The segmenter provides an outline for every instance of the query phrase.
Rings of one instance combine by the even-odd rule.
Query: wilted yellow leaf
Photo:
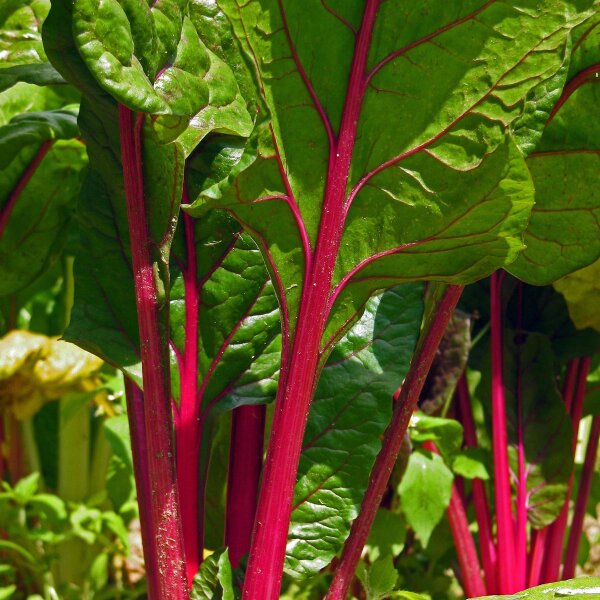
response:
[[[98,385],[96,375],[103,363],[99,358],[70,343],[25,331],[14,330],[0,340],[0,409],[12,410],[17,419],[27,419],[38,411],[45,402],[59,398],[69,393],[93,390]]]

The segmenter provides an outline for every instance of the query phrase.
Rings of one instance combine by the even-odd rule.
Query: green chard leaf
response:
[[[363,315],[335,347],[321,375],[313,401],[304,438],[287,547],[286,572],[297,577],[305,578],[313,575],[329,563],[341,547],[349,532],[351,522],[358,514],[373,462],[381,446],[380,437],[389,421],[392,407],[392,396],[405,376],[418,336],[423,309],[422,288],[421,284],[408,284],[395,287],[369,300]]]
[[[590,600],[600,598],[600,579],[592,577],[584,577],[575,579],[542,585],[519,592],[513,595],[491,596],[486,596],[485,600],[542,600],[564,598],[590,598]]]
[[[50,8],[50,0],[5,0],[0,8],[0,56],[3,66],[7,67],[24,64],[40,63],[45,61],[45,56],[41,34],[41,26]]]
[[[452,491],[453,475],[440,455],[421,450],[415,450],[410,456],[407,469],[398,487],[398,493],[400,497],[400,505],[408,523],[419,537],[423,545],[426,546],[434,529],[442,519],[449,504]]]
[[[239,38],[255,61],[260,90],[273,118],[272,131],[256,131],[257,158],[240,174],[235,187],[223,192],[205,177],[206,165],[222,161],[229,148],[213,148],[213,158],[204,155],[194,183],[194,215],[213,205],[228,207],[250,229],[265,252],[289,320],[289,338],[293,338],[305,273],[309,271],[323,214],[328,214],[337,240],[327,312],[330,316],[322,346],[349,324],[374,290],[405,280],[430,278],[457,283],[472,281],[515,259],[522,246],[520,236],[527,222],[532,203],[531,182],[519,148],[528,149],[559,94],[564,77],[567,41],[570,30],[590,15],[591,3],[573,13],[568,2],[548,2],[526,11],[508,4],[435,7],[424,20],[421,10],[398,11],[392,3],[356,3],[339,8],[338,13],[317,2],[301,7],[285,2],[219,0],[218,4],[231,18]],[[372,38],[354,46],[360,21]],[[353,54],[361,72],[348,83]],[[336,177],[327,179],[329,159],[336,160]],[[337,205],[325,207],[335,185]],[[338,153],[341,138],[351,146]],[[248,155],[240,160],[246,164],[254,159]]]
[[[145,3],[134,3],[123,0],[72,0],[73,39],[75,47],[89,72],[102,88],[118,102],[133,110],[154,115],[153,126],[162,142],[169,142],[185,132],[182,140],[187,155],[208,132],[213,131],[248,136],[253,126],[235,78],[230,68],[215,54],[207,48],[186,12],[187,0],[168,0],[149,6]]]
[[[0,295],[12,294],[31,284],[60,253],[66,239],[66,233],[72,218],[85,164],[85,151],[83,145],[74,139],[78,134],[76,114],[69,110],[24,113],[13,117],[0,131]]]
[[[202,564],[198,573],[194,578],[190,596],[191,600],[234,600],[236,596],[234,591],[233,572],[229,559],[227,549],[217,551],[209,556]]]
[[[38,86],[57,85],[61,85],[66,83],[58,71],[48,63],[20,65],[12,67],[0,69],[0,93],[12,87],[21,82]]]
[[[574,32],[572,52],[566,86],[550,114],[541,140],[527,161],[535,186],[536,203],[524,238],[527,248],[508,269],[511,273],[523,280],[536,285],[548,284],[573,271],[589,264],[600,257],[600,191],[595,183],[600,165],[600,127],[597,117],[600,99],[600,23],[582,23]]]

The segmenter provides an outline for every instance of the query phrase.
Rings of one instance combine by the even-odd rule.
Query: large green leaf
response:
[[[75,114],[65,109],[39,113],[26,113],[16,116],[6,125],[0,128],[0,294],[11,294],[29,285],[58,255],[66,239],[66,231],[71,221],[85,163],[85,152],[82,144],[72,139],[78,134]]]
[[[331,561],[348,535],[351,522],[357,516],[375,457],[381,446],[380,437],[389,421],[392,405],[392,395],[406,374],[418,336],[423,308],[422,285],[408,284],[393,288],[369,301],[362,317],[335,347],[322,373],[314,398],[306,430],[295,492],[294,507],[288,541],[286,571],[297,577],[312,576]]]
[[[41,27],[50,7],[50,0],[4,0],[0,8],[0,57],[5,67],[23,64],[39,63],[46,60],[41,37]]]
[[[365,1],[330,5],[315,0],[301,5],[286,0],[218,0],[255,66],[260,93],[272,115],[272,130],[257,131],[255,153],[236,158],[243,169],[234,188],[221,189],[205,172],[233,155],[228,145],[215,146],[199,158],[193,182],[194,215],[214,205],[227,207],[250,229],[265,252],[289,325],[289,342],[293,339],[305,275],[312,272],[311,262],[324,272],[318,293],[330,296],[324,312],[329,317],[322,346],[343,332],[374,290],[407,280],[434,279],[458,283],[470,282],[514,260],[523,246],[521,239],[532,203],[532,185],[520,150],[532,150],[566,76],[565,56],[569,31],[592,14],[593,3],[550,0],[523,7],[520,2],[421,3],[402,9],[392,2]],[[330,248],[314,260],[319,230]]]
[[[534,332],[517,340],[514,331],[506,328],[504,338],[504,380],[507,406],[510,467],[513,481],[519,481],[520,475],[518,468],[517,447],[519,442],[518,427],[522,426],[526,482],[528,494],[527,507],[527,519],[535,529],[543,528],[557,517],[563,506],[572,464],[571,440],[572,427],[556,383],[554,358],[550,341],[546,336]],[[491,411],[489,400],[490,381],[487,369],[477,394],[488,399],[484,404],[485,410]]]
[[[187,0],[167,0],[150,5],[119,0],[72,0],[72,24],[75,45],[87,68],[103,89],[119,102],[133,110],[170,117],[155,119],[155,125],[163,140],[172,140],[187,128],[189,120],[193,117],[191,130],[194,134],[187,142],[188,151],[210,131],[217,130],[243,135],[250,134],[252,124],[236,81],[229,67],[205,46],[194,25],[186,14]]]
[[[591,27],[586,22],[575,31],[573,51],[567,85],[557,103],[538,146],[527,162],[532,175],[536,191],[536,201],[525,237],[526,249],[508,269],[522,280],[538,285],[547,284],[600,258],[600,192],[595,182],[600,165],[600,127],[597,117],[600,101],[600,25],[597,21]]]
[[[600,598],[600,579],[591,577],[584,577],[560,582],[547,584],[528,589],[513,595],[500,596],[496,595],[492,596],[485,596],[486,600],[542,600],[562,598],[576,598],[580,599],[584,598],[595,599]]]

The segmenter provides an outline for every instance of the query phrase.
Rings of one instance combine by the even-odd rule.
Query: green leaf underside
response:
[[[600,25],[584,23],[574,33],[574,42],[568,81],[554,115],[545,130],[539,146],[527,161],[536,189],[536,204],[533,209],[531,220],[524,238],[527,248],[508,269],[520,279],[538,285],[548,284],[573,271],[589,264],[600,257],[600,191],[595,183],[600,166],[600,127],[597,117],[600,99]]]
[[[33,173],[24,186],[26,173],[40,149],[41,142],[56,137],[70,137],[76,134],[76,126],[70,124],[58,132],[42,126],[42,132],[34,127],[28,127],[27,123],[21,128],[14,119],[12,123],[0,129],[0,211],[7,210],[6,226],[0,238],[0,294],[12,294],[29,285],[59,254],[66,240],[66,233],[74,212],[83,170],[86,163],[83,146],[78,142],[66,139],[55,142],[37,166],[32,165]],[[73,115],[69,114],[68,120],[73,121]]]
[[[303,578],[313,575],[329,563],[347,537],[352,519],[356,518],[374,459],[381,446],[380,437],[389,421],[392,403],[391,398],[405,376],[418,335],[423,308],[421,284],[408,284],[393,288],[369,301],[362,317],[335,347],[321,375],[310,412],[301,455],[286,556],[286,573]]]
[[[94,104],[85,98],[81,106],[79,124],[87,145],[91,168],[83,184],[78,210],[80,246],[75,263],[75,299],[70,326],[65,334],[65,338],[104,358],[141,383],[141,366],[139,360],[139,345],[129,237],[120,157],[117,109],[114,104]],[[166,322],[165,289],[168,285],[167,262],[181,196],[183,177],[183,151],[177,143],[161,145],[154,141],[150,128],[144,128],[143,161],[145,173],[152,173],[152,177],[145,177],[145,199],[151,238],[154,242],[153,251],[162,324]]]
[[[571,441],[571,424],[556,384],[554,359],[550,342],[543,334],[529,334],[520,346],[516,343],[514,331],[506,330],[504,352],[504,374],[508,420],[509,456],[513,481],[518,481],[517,440],[517,426],[519,414],[517,393],[519,389],[522,407],[520,415],[524,430],[524,442],[527,488],[527,519],[536,530],[546,526],[558,516],[563,505],[572,464]],[[483,377],[480,396],[488,398],[489,377]],[[486,409],[489,405],[487,399],[483,404]]]
[[[137,325],[122,173],[116,99],[131,108],[154,112],[154,118],[145,120],[143,136],[144,191],[154,249],[157,283],[163,325],[167,322],[168,297],[171,287],[168,262],[182,191],[184,158],[208,132],[249,134],[251,123],[231,69],[202,44],[191,21],[184,14],[185,2],[167,0],[151,8],[113,0],[102,4],[103,15],[94,13],[94,2],[57,0],[53,5],[44,30],[45,42],[54,65],[66,79],[85,94],[79,122],[91,157],[92,168],[84,184],[79,212],[81,232],[81,251],[75,264],[77,286],[73,320],[67,335],[71,340],[102,356],[141,383]],[[254,333],[241,326],[235,341],[242,345],[243,336],[257,335],[264,346],[264,363],[253,370],[236,365],[242,395],[268,395],[274,386],[275,354],[278,362],[277,334],[272,332],[266,342],[260,324],[254,323]],[[186,96],[180,96],[166,84],[161,88],[170,103],[166,113],[176,114],[184,120],[166,121],[155,117],[162,111],[152,104],[158,97],[150,84],[150,91],[111,61],[111,51],[135,64],[143,77],[158,86],[161,80],[154,78],[165,62],[171,61],[174,69],[192,68],[195,84],[182,72],[175,77],[168,68],[161,75],[181,84]],[[206,375],[219,348],[218,339],[222,332],[209,332],[215,319],[224,316],[225,307],[219,317],[207,310],[201,317],[205,320],[201,333],[208,348],[199,359]],[[248,321],[259,321],[257,314],[270,314],[267,329],[273,325],[274,297],[266,281],[266,272],[262,266],[261,284],[265,289],[265,299],[248,316]],[[224,378],[218,368],[211,376],[215,396],[224,391],[216,387]],[[244,351],[237,348],[225,357],[232,364],[249,351],[247,343]],[[235,310],[250,300],[247,292],[229,303]],[[171,306],[176,316],[181,317],[182,295],[176,296]],[[181,291],[180,273],[175,269],[172,288],[176,294]],[[174,330],[173,361],[183,332]],[[135,53],[127,59],[118,54],[121,48],[135,49]],[[106,57],[106,63],[96,63],[91,57],[96,52]],[[144,106],[128,101],[122,94],[133,94]],[[237,268],[234,257],[226,267],[233,271]],[[73,21],[73,36],[63,25]],[[199,99],[196,84],[207,92]],[[259,276],[248,266],[254,284]],[[259,253],[249,251],[256,266]],[[203,256],[199,261],[201,268],[208,268]],[[176,395],[179,382],[175,376],[174,387]],[[180,139],[164,144],[180,133]],[[216,287],[211,277],[208,286]],[[89,44],[84,48],[86,34]],[[163,336],[169,333],[163,326]]]
[[[346,192],[347,217],[340,216],[340,228],[345,226],[333,279],[331,315],[323,341],[324,346],[349,324],[373,291],[405,280],[434,279],[457,283],[469,282],[515,260],[532,203],[532,184],[520,150],[531,150],[564,81],[568,31],[591,15],[591,4],[551,1],[523,6],[518,2],[470,2],[462,5],[448,4],[400,9],[393,2],[324,3],[316,0],[300,5],[283,0],[219,0],[218,4],[232,19],[236,33],[256,67],[259,88],[272,116],[272,132],[256,132],[258,156],[254,162],[249,150],[239,163],[249,167],[238,176],[235,188],[223,189],[205,176],[205,166],[220,162],[230,149],[216,146],[193,178],[194,215],[211,206],[227,206],[253,233],[274,271],[293,337],[306,263],[314,248],[321,216],[330,150],[335,152],[346,97],[362,102]],[[355,39],[365,8],[378,6],[363,83],[348,90],[348,80]]]
[[[544,600],[558,598],[587,598],[597,600],[600,596],[600,579],[591,577],[582,577],[575,579],[555,583],[551,583],[531,588],[513,595],[499,596],[485,596],[486,600]]]
[[[214,211],[195,223],[196,239],[195,243],[198,262],[197,277],[200,299],[198,318],[198,382],[204,408],[210,407],[220,412],[245,404],[259,404],[271,401],[276,393],[281,347],[279,316],[277,301],[260,253],[251,238],[241,231],[239,224],[226,213]],[[185,355],[185,287],[181,270],[185,254],[183,235],[178,235],[174,243],[171,269],[172,283],[170,298],[170,331],[175,363],[180,365]],[[178,372],[174,371],[172,381],[175,395],[177,399]]]

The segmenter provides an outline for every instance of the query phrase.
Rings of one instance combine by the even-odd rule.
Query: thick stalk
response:
[[[158,553],[158,548],[153,542],[154,528],[151,521],[152,517],[150,502],[152,490],[148,465],[148,452],[146,436],[144,413],[144,400],[143,393],[136,384],[126,377],[125,382],[125,390],[127,405],[127,413],[130,433],[134,474],[139,510],[140,525],[146,575],[148,598],[157,598],[156,592],[159,588]]]
[[[543,567],[543,563],[545,556],[545,550],[550,527],[546,527],[538,531],[534,531],[532,535],[529,568],[528,587],[534,587],[540,584]]]
[[[478,528],[478,534],[485,577],[487,593],[492,594],[497,592],[496,574],[497,564],[497,556],[492,531],[492,523],[485,484],[481,479],[473,479],[471,483],[474,509]],[[465,445],[475,449],[478,445],[475,424],[472,412],[469,390],[464,373],[459,380],[456,392],[460,416],[464,431]]]
[[[188,598],[188,591],[174,456],[173,425],[170,391],[168,349],[161,337],[159,323],[158,292],[153,261],[151,255],[151,241],[146,214],[142,159],[142,130],[143,116],[138,116],[135,120],[132,112],[124,106],[119,106],[121,150],[138,319],[144,391],[144,414],[146,435],[148,468],[151,486],[150,503],[152,536],[148,542],[157,546],[158,568],[157,588],[149,600],[182,600]]]
[[[327,600],[344,600],[352,581],[358,562],[386,488],[401,447],[402,441],[440,342],[462,292],[463,286],[449,285],[438,302],[437,308],[426,331],[422,332],[421,339],[413,357],[409,371],[399,393],[390,424],[386,430],[381,448],[371,473],[369,482],[359,515],[354,522],[335,571],[333,581],[326,597]]]
[[[6,202],[0,209],[0,241],[6,229],[7,223],[18,200],[21,194],[35,173],[44,158],[52,146],[53,141],[45,141],[40,147],[37,153],[30,164],[26,168]]]
[[[232,415],[227,492],[225,532],[225,545],[229,550],[229,556],[233,566],[237,567],[241,558],[249,551],[252,531],[258,498],[258,493],[263,457],[266,405],[255,406],[242,406],[235,409]]]
[[[462,586],[467,597],[476,597],[488,595],[481,573],[481,568],[478,553],[471,533],[463,504],[455,484],[453,484],[451,498],[447,513],[449,524],[456,549],[461,572]],[[433,442],[427,441],[423,444],[424,448],[439,455],[437,448]]]
[[[179,411],[176,417],[177,463],[177,475],[184,539],[187,578],[190,586],[202,560],[203,538],[203,518],[200,512],[200,483],[198,458],[200,447],[201,428],[199,421],[201,399],[198,384],[198,332],[199,288],[197,274],[194,222],[193,218],[184,213],[183,217],[185,235],[187,262],[182,272],[185,291],[185,343],[182,356]],[[184,187],[183,203],[187,203],[187,195]]]
[[[82,401],[78,395],[62,397],[59,403],[60,419],[59,434],[58,495],[66,501],[82,502],[86,499],[89,487],[91,419],[89,401]],[[86,573],[86,545],[81,539],[72,539],[61,543],[58,549],[58,564],[59,582],[64,583],[71,583],[82,586],[84,582]]]
[[[320,345],[329,312],[329,300],[333,273],[343,232],[347,183],[361,107],[366,87],[365,73],[371,37],[380,0],[367,0],[360,29],[357,37],[344,108],[337,140],[332,140],[326,186],[316,247],[305,278],[295,334],[288,364],[282,364],[280,381],[260,492],[243,595],[246,600],[276,600],[279,595],[295,483],[304,432],[312,398],[317,383],[320,360]]]
[[[546,558],[543,575],[543,582],[552,582],[558,580],[566,530],[573,482],[573,472],[571,472],[565,500],[562,511],[557,519],[552,525],[552,529],[549,535]],[[573,431],[572,436],[572,453],[575,454],[579,424],[583,409],[583,402],[585,395],[585,387],[591,361],[589,357],[579,359],[579,364],[571,402],[565,397],[567,406],[570,406],[570,412]],[[570,383],[566,381],[565,386]]]
[[[600,416],[596,415],[593,419],[581,476],[575,508],[571,524],[565,560],[562,575],[562,579],[569,579],[575,577],[575,570],[583,528],[583,523],[585,515],[593,478],[600,434]]]
[[[20,421],[21,427],[21,437],[25,454],[28,470],[28,472],[37,472],[41,475],[42,474],[40,457],[37,443],[35,437],[33,422],[33,417]]]
[[[495,272],[490,279],[491,321],[491,365],[492,387],[491,391],[492,409],[492,427],[494,470],[494,485],[497,522],[497,580],[500,594],[509,594],[518,591],[516,577],[514,521],[513,521],[508,450],[506,403],[504,390],[502,313],[502,298],[501,287],[504,276],[503,272]]]

